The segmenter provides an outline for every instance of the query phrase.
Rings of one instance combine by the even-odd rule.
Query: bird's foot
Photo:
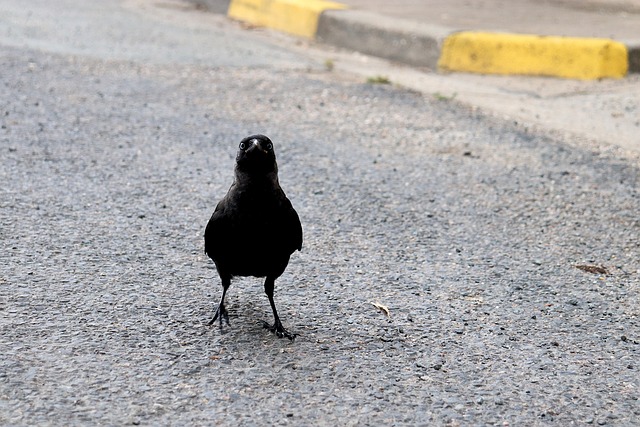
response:
[[[263,321],[263,327],[269,330],[273,333],[279,338],[285,337],[292,341],[295,339],[298,334],[292,333],[286,330],[282,325],[280,321],[276,321],[273,325]]]
[[[227,311],[223,304],[221,303],[218,307],[213,317],[208,323],[210,327],[218,318],[219,320],[221,330],[223,326],[223,320],[227,323],[228,327],[230,324]]]

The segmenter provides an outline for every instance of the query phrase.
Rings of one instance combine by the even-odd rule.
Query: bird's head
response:
[[[272,141],[266,136],[259,134],[245,137],[240,143],[236,158],[236,167],[238,171],[252,175],[267,175],[273,173],[277,173],[277,165]]]

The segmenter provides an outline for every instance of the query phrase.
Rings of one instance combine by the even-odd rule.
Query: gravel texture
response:
[[[0,354],[0,425],[15,425],[633,425],[640,419],[639,228],[638,159],[581,149],[570,142],[487,117],[453,103],[393,87],[338,81],[329,73],[288,68],[169,65],[94,59],[1,47],[3,70],[0,80]],[[306,241],[276,285],[276,302],[285,327],[301,335],[292,343],[264,331],[260,322],[272,315],[259,278],[234,281],[227,298],[231,328],[206,327],[222,291],[212,263],[203,252],[203,229],[216,203],[230,185],[236,145],[241,138],[257,131],[272,137],[278,154],[281,184],[302,218]],[[608,274],[589,273],[576,265],[603,266]],[[387,306],[390,317],[372,304]]]

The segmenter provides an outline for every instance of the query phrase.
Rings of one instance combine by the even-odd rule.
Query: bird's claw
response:
[[[284,328],[280,322],[277,322],[272,325],[264,321],[263,322],[263,327],[274,333],[278,338],[282,338],[286,337],[293,342],[298,334],[292,333],[288,331]]]
[[[228,326],[230,326],[229,317],[228,318],[228,313],[224,305],[220,304],[217,309],[212,319],[208,322],[208,326],[212,326],[214,322],[219,319],[220,326],[221,330],[223,326],[223,320],[225,321]]]

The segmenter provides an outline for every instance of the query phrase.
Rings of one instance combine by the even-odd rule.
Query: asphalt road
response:
[[[269,37],[175,3],[99,2],[55,2],[31,2],[29,6],[13,0],[3,2],[0,18],[0,242],[0,425],[637,425],[640,421],[639,224],[638,163],[613,151],[593,151],[519,124],[501,121],[454,102],[386,85],[366,84],[323,70],[324,64],[269,42]],[[276,302],[285,327],[300,335],[294,342],[276,338],[260,325],[272,315],[259,278],[234,281],[226,300],[232,326],[224,330],[206,326],[222,291],[212,263],[203,252],[203,229],[216,203],[230,185],[236,147],[241,138],[256,131],[269,135],[276,145],[281,184],[302,218],[306,241],[276,285]],[[389,317],[371,303],[388,306]]]

